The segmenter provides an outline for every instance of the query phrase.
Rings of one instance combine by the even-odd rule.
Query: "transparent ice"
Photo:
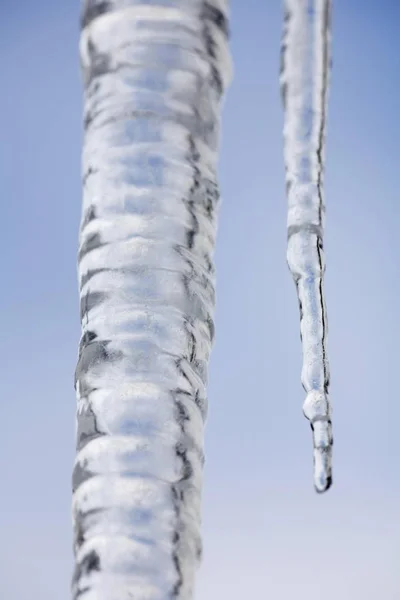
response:
[[[227,0],[87,0],[83,2],[80,52],[85,86],[83,170],[84,195],[80,237],[79,268],[82,332],[76,376],[77,411],[77,453],[73,477],[73,502],[75,569],[73,580],[73,599],[90,600],[159,600],[192,598],[195,572],[201,555],[200,514],[203,455],[203,426],[207,411],[207,367],[214,334],[215,279],[212,258],[214,248],[219,197],[216,173],[221,99],[230,79]]]
[[[287,256],[289,267],[296,285],[300,309],[300,323],[303,352],[302,383],[307,395],[303,406],[304,414],[310,421],[313,433],[314,453],[314,483],[317,491],[321,493],[330,487],[332,480],[331,466],[332,452],[332,441],[331,410],[328,392],[329,384],[329,368],[326,349],[327,322],[323,284],[325,268],[323,242],[325,210],[323,182],[328,79],[330,64],[330,22],[331,0],[285,0],[285,17],[282,49],[281,86],[284,108],[284,144],[288,205],[288,239]]]

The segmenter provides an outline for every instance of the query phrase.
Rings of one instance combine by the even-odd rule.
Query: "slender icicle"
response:
[[[303,408],[305,416],[310,420],[313,433],[314,453],[314,483],[317,491],[321,493],[330,487],[332,480],[331,470],[332,444],[331,410],[328,392],[329,384],[329,368],[326,351],[327,322],[323,286],[325,266],[323,248],[324,219],[325,211],[323,192],[324,150],[328,81],[330,62],[330,20],[331,0],[285,0],[285,24],[282,51],[281,84],[285,115],[284,132],[284,143],[288,204],[288,245],[287,254],[288,264],[296,285],[300,309],[301,335],[303,350],[302,384],[307,394]]]
[[[214,270],[212,261],[219,195],[216,176],[221,98],[231,76],[228,49],[227,0],[84,0],[80,49],[85,85],[85,137],[83,155],[83,208],[80,238],[79,267],[82,331],[76,377],[77,400],[77,454],[73,478],[74,546],[76,565],[73,581],[73,598],[84,600],[159,600],[192,598],[195,572],[201,555],[200,510],[203,452],[203,426],[207,408],[206,389],[208,361],[213,338]]]

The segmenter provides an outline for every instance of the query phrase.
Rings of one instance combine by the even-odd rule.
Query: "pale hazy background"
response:
[[[225,102],[220,177],[223,198],[216,258],[218,273],[217,339],[211,360],[204,511],[205,558],[198,583],[197,600],[398,600],[400,592],[400,557],[399,404],[397,377],[399,373],[399,144],[400,2],[396,0],[337,0],[334,12],[334,53],[327,151],[327,295],[335,443],[333,488],[324,496],[316,496],[312,486],[311,432],[301,410],[304,395],[300,383],[301,362],[297,300],[285,260],[286,226],[281,130],[282,116],[278,86],[281,4],[279,0],[232,0],[232,46],[236,77]],[[68,600],[71,569],[70,476],[74,450],[74,403],[73,378],[79,334],[78,301],[75,263],[80,207],[81,86],[77,52],[79,4],[77,0],[0,0],[0,180],[1,202],[0,271],[2,278],[0,444],[0,597],[9,600]]]

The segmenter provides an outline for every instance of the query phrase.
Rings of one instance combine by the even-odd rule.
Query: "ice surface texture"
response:
[[[304,414],[310,421],[313,432],[314,452],[314,482],[317,492],[323,492],[330,487],[332,480],[331,468],[332,444],[331,407],[328,394],[329,382],[329,368],[326,350],[327,321],[323,285],[325,267],[323,247],[324,220],[325,212],[323,184],[325,135],[328,79],[330,66],[330,22],[331,0],[285,0],[285,20],[282,50],[281,85],[284,107],[284,144],[288,205],[288,241],[287,256],[289,267],[296,285],[300,309],[300,322],[303,353],[302,383],[307,395],[303,406]]]
[[[76,376],[77,399],[77,454],[73,477],[74,548],[76,565],[73,581],[73,598],[84,600],[159,600],[192,598],[195,572],[201,555],[200,514],[203,455],[203,427],[207,409],[207,367],[214,334],[213,315],[215,298],[213,257],[219,196],[216,173],[221,99],[230,79],[227,2],[223,0],[87,0],[83,3],[80,51],[85,85],[83,171],[83,208],[80,237],[79,266],[82,332]]]

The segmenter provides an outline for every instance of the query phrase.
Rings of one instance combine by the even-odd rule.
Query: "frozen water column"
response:
[[[73,506],[75,567],[72,598],[84,600],[157,600],[192,599],[195,572],[201,555],[200,514],[203,455],[203,427],[207,409],[207,368],[213,337],[215,282],[213,260],[219,194],[216,175],[221,99],[230,79],[227,0],[89,0],[83,1],[80,48],[84,82],[83,208],[80,234],[79,271],[82,331],[76,375],[77,406],[77,453],[73,476]]]
[[[324,166],[324,152],[328,85],[330,62],[330,22],[331,0],[284,0],[285,18],[282,48],[281,87],[284,106],[284,148],[288,204],[288,239],[287,260],[296,285],[299,300],[303,354],[302,382],[307,395],[303,408],[305,415],[310,421],[313,432],[314,450],[314,482],[317,492],[328,490],[332,482],[331,467],[332,443],[331,412],[328,393],[329,383],[329,368],[326,349],[327,322],[323,284],[325,268],[323,246],[325,208],[323,184]]]

